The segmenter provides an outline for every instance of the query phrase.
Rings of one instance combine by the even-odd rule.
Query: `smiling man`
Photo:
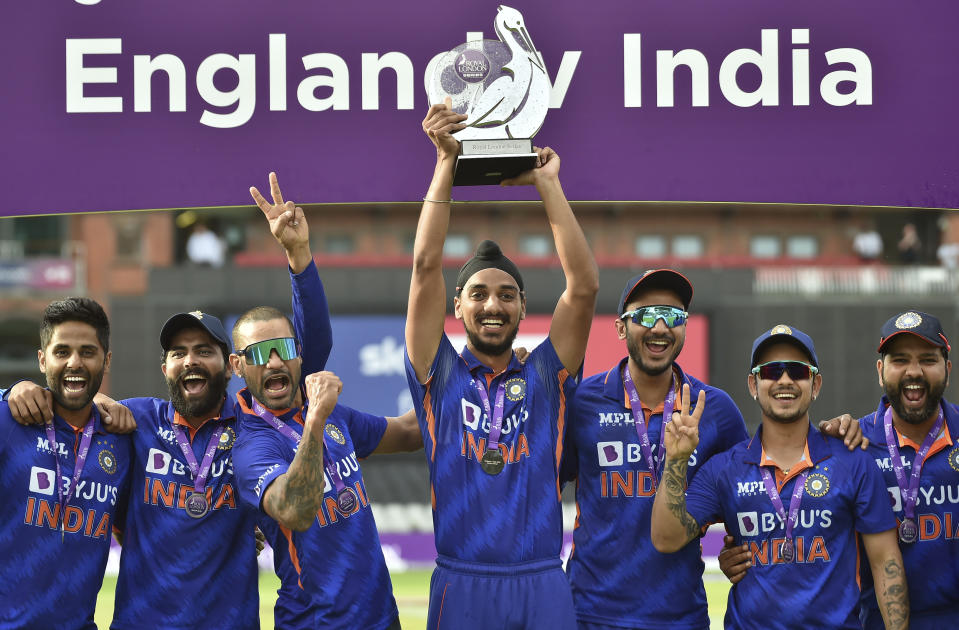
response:
[[[711,457],[748,438],[743,417],[729,395],[685,373],[676,361],[684,346],[693,288],[687,277],[671,269],[651,269],[628,280],[617,304],[616,334],[625,344],[628,355],[607,371],[584,379],[569,405],[571,452],[564,466],[564,482],[575,477],[577,513],[572,552],[567,567],[580,630],[619,628],[649,628],[704,629],[710,626],[702,575],[705,568],[697,538],[675,554],[662,554],[649,543],[650,515],[664,460],[663,428],[679,405],[684,384],[694,398],[703,390],[710,402],[700,421],[700,442],[688,460],[687,481],[691,479]],[[680,605],[667,596],[679,588],[687,593]],[[645,582],[646,597],[636,597],[635,584]],[[653,584],[647,580],[649,575],[660,576]]]
[[[761,409],[762,423],[753,438],[709,459],[686,488],[688,460],[698,443],[700,421],[709,404],[701,391],[693,412],[685,384],[680,411],[666,427],[666,460],[662,482],[656,492],[651,521],[651,541],[660,552],[674,553],[689,543],[706,523],[724,522],[738,544],[749,544],[755,564],[730,590],[725,621],[726,628],[859,628],[859,538],[877,580],[875,594],[887,629],[907,628],[909,606],[901,555],[895,539],[895,523],[880,473],[864,450],[847,450],[840,441],[817,432],[810,424],[808,409],[823,385],[813,341],[802,331],[780,324],[759,336],[753,343],[747,386]]]
[[[910,582],[910,628],[922,630],[947,627],[959,617],[959,502],[953,490],[959,477],[959,410],[943,398],[951,371],[950,346],[939,320],[932,315],[918,311],[907,311],[891,317],[883,326],[878,351],[881,356],[876,365],[880,384],[884,392],[876,412],[859,419],[871,443],[869,451],[882,472],[899,525],[898,534],[907,578]],[[866,629],[882,628],[882,619],[875,601],[872,576],[867,573],[864,578],[862,622]]]
[[[512,343],[526,310],[526,296],[521,272],[492,241],[483,241],[458,274],[453,305],[456,318],[462,320],[467,336],[467,347],[459,354],[444,333],[446,298],[442,256],[449,223],[453,167],[460,144],[451,134],[462,128],[463,117],[446,105],[433,105],[421,126],[436,148],[436,165],[417,226],[406,326],[407,374],[425,446],[430,477],[438,565],[431,582],[428,628],[575,628],[575,620],[568,584],[561,568],[562,518],[559,476],[566,430],[566,404],[581,371],[598,287],[598,271],[588,244],[563,193],[559,180],[560,158],[552,149],[540,149],[537,167],[503,184],[534,184],[542,200],[567,284],[553,312],[548,339],[534,349],[522,365],[513,353]]]
[[[0,628],[96,628],[93,619],[97,594],[101,586],[110,546],[111,530],[126,501],[130,455],[129,437],[106,434],[92,401],[110,364],[109,322],[100,304],[87,298],[70,298],[47,305],[41,322],[38,360],[52,397],[52,419],[41,426],[16,424],[6,401],[0,402],[0,484],[5,489],[0,498],[0,534],[8,543],[0,561]]]

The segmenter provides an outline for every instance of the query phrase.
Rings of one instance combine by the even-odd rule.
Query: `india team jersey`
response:
[[[911,628],[922,630],[948,627],[959,621],[959,441],[959,408],[944,401],[945,423],[942,432],[933,443],[922,465],[916,507],[916,519],[919,529],[919,539],[912,543],[900,543],[909,591]],[[903,518],[903,498],[891,463],[883,425],[883,412],[874,413],[860,419],[864,436],[870,439],[868,452],[881,472],[897,521]],[[874,590],[869,565],[864,565],[862,615],[865,629],[882,628],[883,624],[874,595]],[[916,454],[921,445],[897,434],[900,457],[908,480]],[[880,407],[884,412],[890,402],[883,396]]]
[[[859,586],[857,570],[868,558],[858,556],[857,533],[872,534],[890,530],[896,526],[880,473],[868,454],[858,449],[850,452],[841,441],[819,433],[810,425],[807,440],[807,465],[797,465],[777,488],[786,510],[801,472],[807,470],[797,523],[793,530],[796,558],[788,564],[780,556],[780,547],[785,538],[784,528],[766,492],[760,469],[764,456],[761,441],[762,427],[753,438],[709,459],[693,479],[687,491],[687,511],[699,524],[724,521],[736,544],[749,544],[753,562],[742,581],[732,586],[727,602],[726,627],[763,629],[792,628],[859,628]]]
[[[643,454],[621,375],[628,361],[624,359],[607,372],[585,379],[573,396],[569,405],[570,465],[563,468],[564,479],[578,476],[576,484],[577,515],[573,552],[567,565],[578,620],[628,627],[692,629],[710,626],[702,577],[704,566],[698,541],[693,541],[675,554],[661,554],[650,543],[651,512],[660,471],[651,471]],[[726,393],[689,376],[676,366],[678,395],[684,383],[689,384],[691,399],[695,402],[700,391],[706,390],[706,407],[699,426],[699,444],[689,460],[687,480],[691,480],[706,460],[748,438],[742,415]],[[662,407],[645,417],[655,462],[662,455],[658,450],[663,425]],[[675,593],[683,593],[683,598],[674,598]]]
[[[300,587],[311,598],[312,608],[304,626],[312,628],[345,629],[376,629],[389,627],[398,614],[389,577],[358,460],[369,455],[378,445],[386,429],[386,419],[337,405],[327,420],[325,447],[343,482],[354,491],[358,499],[352,512],[342,512],[337,503],[335,489],[329,475],[325,474],[325,497],[312,526],[305,532],[292,531],[278,524],[265,532],[275,554],[282,554],[298,573]],[[234,449],[241,498],[266,516],[262,506],[262,497],[267,487],[279,476],[286,473],[295,455],[295,443],[252,412],[251,394],[245,389],[236,395],[240,410],[240,436]],[[289,410],[278,417],[301,436],[303,416],[300,410]]]
[[[425,385],[419,383],[406,356],[407,376],[423,438],[430,476],[436,546],[439,554],[460,560],[497,564],[503,564],[558,557],[562,543],[562,514],[560,501],[559,468],[563,452],[567,401],[574,384],[548,339],[532,350],[524,366],[513,356],[505,372],[494,376],[467,348],[459,356],[444,334]],[[490,406],[494,404],[499,383],[505,383],[504,411],[500,447],[506,465],[498,475],[489,475],[479,466],[491,427],[473,378],[475,374],[488,384]]]
[[[225,402],[220,417],[206,422],[194,431],[180,418],[169,401],[152,398],[137,398],[122,401],[134,414],[138,429],[132,434],[134,453],[131,475],[131,493],[127,517],[120,527],[124,538],[117,586],[113,630],[141,629],[146,619],[151,627],[206,629],[213,625],[239,629],[259,627],[258,585],[254,532],[256,511],[239,502],[231,453],[238,434],[234,401]],[[201,518],[193,518],[185,509],[185,500],[194,490],[193,475],[173,432],[175,423],[189,439],[197,462],[202,462],[213,433],[222,428],[205,485],[209,511]]]
[[[60,417],[55,417],[56,444],[50,444],[44,426],[21,426],[12,419],[7,401],[0,403],[0,482],[4,490],[0,498],[0,540],[5,541],[0,563],[0,628],[95,629],[94,614],[97,594],[100,589],[109,551],[113,525],[123,510],[127,489],[130,454],[129,437],[105,433],[94,406],[94,429],[87,457],[73,495],[62,512],[56,485],[62,485],[64,497],[68,494],[75,471],[75,458],[83,436]],[[58,481],[54,457],[60,462],[60,477]]]

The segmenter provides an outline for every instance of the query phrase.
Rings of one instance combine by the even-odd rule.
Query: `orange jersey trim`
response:
[[[948,425],[944,423],[942,432],[931,446],[926,456],[927,459],[934,454],[954,444],[949,431]],[[904,446],[911,446],[917,452],[921,449],[921,445],[916,443],[912,440],[896,430],[900,449]]]
[[[765,450],[763,447],[760,466],[773,466],[775,469],[775,477],[777,486],[777,490],[781,490],[783,485],[788,481],[796,477],[803,471],[814,466],[813,465],[809,451],[807,442],[804,448],[803,458],[789,470],[789,475],[785,474],[780,466],[766,454]]]

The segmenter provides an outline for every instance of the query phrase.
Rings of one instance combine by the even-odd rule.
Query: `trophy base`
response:
[[[453,186],[498,185],[502,180],[514,177],[527,170],[534,168],[537,163],[537,154],[533,152],[531,139],[510,139],[506,140],[461,140],[460,154],[454,167]]]

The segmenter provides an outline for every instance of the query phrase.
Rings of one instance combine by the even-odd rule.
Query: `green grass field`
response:
[[[394,593],[400,611],[401,623],[405,630],[424,630],[426,625],[429,583],[431,571],[426,570],[392,573]],[[705,583],[713,629],[722,628],[722,618],[725,611],[726,600],[729,584],[724,577],[707,573]],[[271,573],[261,573],[259,582],[260,602],[260,617],[262,630],[272,630],[274,626],[272,610],[276,597],[276,590],[279,586],[279,580]],[[98,598],[95,619],[99,628],[104,629],[108,628],[113,612],[114,593],[116,584],[116,576],[106,576]]]

